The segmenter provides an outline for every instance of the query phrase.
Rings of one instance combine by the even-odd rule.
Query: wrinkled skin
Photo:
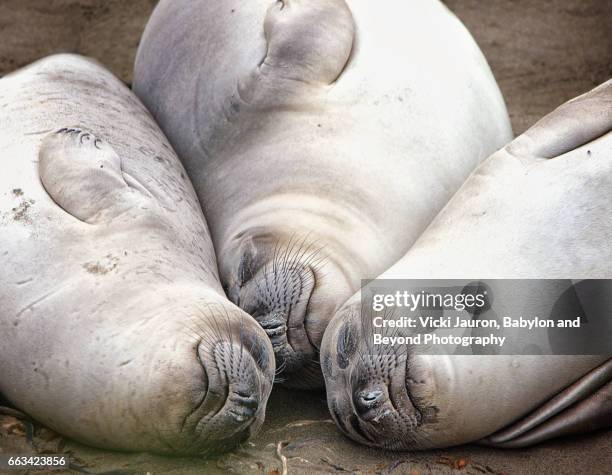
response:
[[[386,0],[375,6],[368,0],[265,0],[241,1],[183,0],[160,2],[148,24],[136,57],[134,89],[155,117],[182,159],[203,205],[217,253],[221,278],[230,299],[256,318],[272,341],[281,380],[293,387],[313,388],[323,385],[318,359],[321,340],[330,318],[361,285],[361,279],[375,277],[404,254],[477,164],[512,137],[504,102],[484,58],[467,31],[449,11],[437,1]]]
[[[71,438],[98,447],[123,450],[203,454],[231,448],[256,431],[262,424],[274,373],[273,351],[265,333],[251,317],[226,300],[220,285],[211,240],[194,191],[178,159],[147,111],[126,87],[101,66],[78,56],[62,55],[47,58],[0,80],[0,153],[4,170],[0,176],[0,392],[9,402],[43,424]]]
[[[368,312],[361,312],[360,295],[355,294],[335,316],[325,335],[321,354],[330,410],[339,428],[350,437],[365,444],[394,449],[418,449],[448,446],[476,441],[501,447],[522,447],[567,434],[579,433],[612,426],[612,361],[609,356],[512,355],[417,355],[411,347],[368,346]],[[612,181],[612,80],[556,109],[521,136],[480,165],[404,258],[379,277],[386,279],[612,279],[611,211]],[[524,315],[542,315],[541,309],[552,304],[553,289],[544,280],[532,305],[524,308]]]

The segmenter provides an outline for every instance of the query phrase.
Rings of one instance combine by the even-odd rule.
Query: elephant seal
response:
[[[501,447],[523,447],[554,437],[612,426],[612,361],[609,356],[570,356],[551,353],[544,355],[434,355],[414,354],[414,347],[403,346],[403,350],[367,351],[360,322],[361,302],[357,292],[333,318],[323,340],[321,356],[331,414],[342,432],[361,443],[392,449],[419,449],[443,447],[476,441]],[[383,279],[612,279],[612,222],[610,216],[612,185],[612,80],[560,107],[479,166],[407,254],[379,278]],[[549,297],[546,291],[534,300],[536,306]]]
[[[129,89],[100,65],[78,56],[60,55],[45,59],[0,79],[0,151],[4,166],[0,178],[0,334],[0,392],[18,409],[58,432],[89,445],[119,450],[201,454],[228,449],[261,427],[274,373],[273,351],[267,336],[253,319],[226,299],[219,281],[212,244],[197,198],[180,162],[150,115]]]
[[[337,309],[360,287],[360,279],[377,275],[402,256],[479,162],[512,139],[505,104],[484,57],[463,25],[438,0],[385,0],[374,5],[369,0],[262,0],[242,1],[182,0],[159,2],[146,28],[136,58],[134,90],[148,107],[181,157],[202,203],[217,253],[221,279],[231,300],[255,317],[271,338],[281,376],[288,386],[312,388],[323,384],[317,355],[325,327]]]

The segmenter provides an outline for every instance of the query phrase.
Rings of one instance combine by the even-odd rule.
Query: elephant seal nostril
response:
[[[228,413],[236,422],[241,423],[254,419],[259,408],[259,399],[257,395],[245,388],[230,391],[228,398]]]
[[[387,391],[379,387],[372,388],[367,388],[356,392],[354,396],[354,404],[358,414],[360,417],[369,418],[368,416],[377,417],[373,412],[379,413],[378,409],[381,408],[388,399],[387,395]]]
[[[232,405],[228,410],[228,414],[236,420],[236,422],[241,423],[253,419],[256,414],[259,407],[259,400],[253,395],[247,395],[237,392],[233,392],[229,397],[229,401]]]
[[[362,392],[360,396],[361,400],[362,401],[366,404],[371,404],[378,400],[382,395],[382,391],[378,390],[374,391]]]
[[[287,331],[287,327],[285,318],[281,315],[276,314],[267,319],[258,320],[260,324],[267,334],[271,340],[273,347],[283,343],[284,339],[279,337],[283,337]]]
[[[235,405],[240,406],[249,411],[253,415],[259,406],[259,400],[255,395],[246,393],[243,391],[236,391],[231,394],[229,398]]]

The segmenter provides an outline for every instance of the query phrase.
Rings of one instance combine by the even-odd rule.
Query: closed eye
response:
[[[350,359],[354,354],[357,347],[357,343],[349,324],[348,322],[343,324],[343,325],[339,332],[337,343],[337,362],[340,369],[347,369]]]

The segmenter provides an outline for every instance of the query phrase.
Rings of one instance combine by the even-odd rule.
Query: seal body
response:
[[[612,247],[608,237],[612,231],[610,212],[612,189],[612,81],[558,108],[517,139],[482,163],[404,257],[379,277],[387,279],[612,279]],[[321,353],[330,410],[340,429],[354,439],[370,445],[399,449],[440,447],[477,441],[502,447],[523,447],[554,437],[612,426],[612,362],[609,355],[510,355],[417,355],[407,346],[401,354],[388,350],[365,351],[360,323],[361,313],[360,295],[356,293],[335,316],[325,336]],[[539,288],[528,290],[509,309],[523,308],[525,315],[536,315],[551,302],[553,286],[543,281]],[[609,302],[605,316],[609,319]]]
[[[476,165],[511,138],[508,116],[500,92],[479,49],[461,23],[438,1],[387,0],[375,5],[365,0],[285,0],[229,1],[160,1],[145,31],[136,59],[134,89],[165,131],[187,169],[202,203],[217,253],[221,278],[232,301],[255,317],[272,339],[279,370],[288,385],[316,388],[322,381],[317,361],[322,335],[333,313],[361,286],[361,279],[375,277],[403,255]]]
[[[105,448],[172,453],[202,453],[226,449],[245,439],[261,425],[274,373],[273,352],[267,337],[253,319],[225,299],[218,277],[212,243],[193,188],[173,150],[142,104],[124,85],[101,66],[78,56],[58,55],[40,61],[0,80],[0,154],[4,170],[0,176],[0,338],[0,392],[15,406],[50,428],[84,443]]]

